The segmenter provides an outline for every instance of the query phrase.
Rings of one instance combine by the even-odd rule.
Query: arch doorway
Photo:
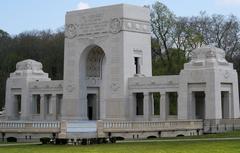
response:
[[[84,79],[84,81],[82,78],[82,84],[86,85],[85,86],[86,91],[84,95],[82,96],[86,97],[87,101],[85,107],[87,110],[87,116],[89,120],[99,120],[100,118],[100,109],[101,101],[100,103],[101,91],[102,87],[101,86],[103,83],[103,75],[105,59],[105,54],[102,48],[98,46],[94,45],[87,48],[85,54],[84,66],[85,72],[83,77],[83,73],[81,74]],[[80,85],[80,89],[84,89],[81,86],[81,82]]]

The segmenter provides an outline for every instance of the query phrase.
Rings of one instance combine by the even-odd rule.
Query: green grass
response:
[[[0,152],[3,153],[130,153],[186,153],[235,153],[240,152],[240,140],[232,140],[230,141],[206,141],[184,142],[138,142],[130,143],[108,144],[95,145],[79,146],[73,146],[43,145],[30,145],[22,146],[24,145],[16,146],[12,146],[0,147]]]
[[[165,142],[155,141],[143,142],[145,141],[139,142],[140,141],[112,144],[90,145],[85,146],[79,145],[81,146],[76,146],[68,145],[64,146],[60,145],[25,145],[19,144],[15,146],[0,146],[0,153],[59,153],[130,153],[188,153],[235,153],[240,152],[240,140],[232,140],[210,141],[206,141],[200,140],[202,141],[181,141]],[[225,133],[217,134],[213,134],[198,136],[186,137],[170,138],[173,139],[185,139],[194,138],[198,139],[205,138],[215,138],[236,137],[240,137],[240,131],[234,131]],[[170,139],[168,138],[159,138],[162,139]],[[155,139],[158,140],[160,139]]]

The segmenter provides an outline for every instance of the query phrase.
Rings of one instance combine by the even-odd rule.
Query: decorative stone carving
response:
[[[138,23],[136,24],[135,25],[136,30],[139,30],[140,29],[140,25]]]
[[[22,61],[21,61],[16,64],[16,70],[15,72],[10,74],[10,76],[15,77],[26,76],[30,77],[31,76],[35,78],[37,80],[47,79],[48,81],[47,77],[48,79],[48,74],[43,72],[42,68],[42,64],[39,62],[29,59],[26,60]]]
[[[92,19],[86,19],[89,17],[84,17],[82,18],[86,21],[85,22],[81,21],[80,23],[70,24],[66,24],[65,29],[65,37],[69,39],[72,39],[76,37],[81,38],[81,37],[85,37],[89,38],[94,35],[105,35],[108,33],[116,34],[123,30],[124,31],[128,31],[146,33],[150,33],[150,23],[148,22],[141,21],[137,21],[133,19],[124,19],[114,18],[109,21],[110,20],[104,20],[102,15],[96,16],[98,15],[94,15],[94,18],[96,18],[96,22]]]
[[[149,34],[150,32],[150,23],[148,22],[141,21],[137,21],[133,19],[123,19],[123,25],[122,30],[125,31],[130,31],[134,32],[147,33]]]
[[[111,20],[110,25],[110,29],[111,33],[115,34],[120,32],[121,28],[121,23],[120,19],[116,18],[115,18]]]
[[[209,50],[206,54],[206,58],[215,58],[216,56],[216,52],[212,51],[214,50]]]
[[[191,62],[189,64],[185,64],[191,67],[192,66],[208,66],[213,65],[209,63],[217,63],[215,64],[225,66],[229,65],[225,58],[225,53],[222,49],[211,46],[203,46],[205,47],[198,48],[192,51],[192,55]]]
[[[193,64],[195,66],[203,66],[204,65],[204,61],[202,60],[198,60],[200,61],[194,61]]]
[[[92,78],[91,80],[91,84],[94,85],[96,85],[97,81],[96,82],[96,78]]]
[[[102,62],[103,56],[104,58],[104,53],[100,47],[96,47],[92,48],[87,57],[87,68],[86,66],[87,74],[86,72],[87,77],[101,77]]]
[[[17,63],[16,68],[16,70],[42,70],[42,64],[39,62],[32,60],[28,59],[30,60],[25,60]]]
[[[68,38],[72,39],[73,38],[77,35],[77,30],[76,25],[72,24],[69,24],[65,26],[65,37]]]
[[[228,71],[227,70],[224,74],[224,78],[226,79],[229,78],[230,75]]]
[[[41,81],[37,82],[32,82],[29,87],[29,89],[36,91],[42,91],[40,92],[45,91],[49,91],[47,92],[54,91],[61,91],[62,89],[62,83],[58,83],[54,81],[53,82],[51,81],[41,83]]]
[[[130,28],[128,29],[132,28],[132,23],[128,22],[127,24],[127,28]]]
[[[111,88],[114,92],[118,91],[119,87],[120,88],[118,84],[119,83],[112,83]]]
[[[31,69],[32,69],[32,65],[29,63],[27,63],[25,68],[26,70]]]
[[[68,92],[73,92],[74,90],[74,86],[72,85],[68,85],[66,89],[67,89]]]

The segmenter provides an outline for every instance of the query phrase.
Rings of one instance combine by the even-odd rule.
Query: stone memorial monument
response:
[[[43,72],[41,63],[33,60],[25,60],[17,63],[15,72],[11,73],[6,86],[6,108],[4,117],[0,124],[0,131],[20,138],[30,134],[36,138],[54,133],[59,138],[103,137],[118,136],[126,138],[145,138],[149,136],[157,136],[197,135],[210,130],[203,126],[203,122],[213,121],[221,126],[223,119],[236,122],[239,117],[239,104],[238,77],[233,65],[225,60],[225,51],[214,47],[206,46],[193,50],[190,62],[186,63],[179,75],[159,76],[152,76],[151,43],[150,10],[147,8],[123,4],[109,6],[68,12],[67,11],[65,25],[64,72],[64,80],[51,80],[47,73]],[[218,127],[217,131],[224,130]]]

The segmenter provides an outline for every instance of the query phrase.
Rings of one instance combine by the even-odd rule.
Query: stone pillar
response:
[[[11,87],[10,79],[8,78],[6,82],[6,86],[5,101],[5,106],[6,116],[8,120],[10,120],[14,119],[13,112],[14,112],[14,108],[13,103],[14,105],[13,100],[13,98],[10,87]]]
[[[149,95],[149,93],[148,92],[144,92],[144,120],[147,121],[150,119],[150,113],[151,115],[150,110],[150,103],[149,98],[150,100]]]
[[[81,118],[79,119],[84,120],[88,120],[88,106],[87,101],[88,103],[87,96],[84,98],[79,100],[83,103],[80,105],[80,110],[81,110],[80,114]]]
[[[154,103],[154,96],[153,95],[155,94],[151,93],[150,94],[150,107],[151,115],[154,116],[155,115],[154,112],[154,106],[155,108]]]
[[[228,109],[229,117],[230,118],[237,118],[235,117],[234,116],[234,108],[233,97],[232,99],[233,95],[232,96],[233,92],[231,90],[228,94],[228,100],[227,98],[229,105],[229,109],[228,107],[229,111]]]
[[[130,120],[134,120],[136,113],[136,100],[134,96],[136,94],[132,93],[129,93],[129,113],[128,111]]]
[[[95,96],[94,96],[96,103],[95,102],[96,116],[96,120],[100,120],[101,116],[100,115],[100,99],[99,98],[100,96],[97,92]]]
[[[104,122],[102,120],[98,120],[97,123],[97,135],[99,138],[104,137],[106,137],[106,135],[104,131]]]
[[[186,77],[187,79],[189,75],[190,76],[189,72],[182,70],[180,74],[179,82],[178,99],[178,111],[177,109],[178,119],[181,120],[188,120],[189,118],[189,112],[190,108],[189,107],[188,94],[187,90],[188,92],[188,83]]]
[[[196,119],[196,103],[195,96],[194,92],[190,91],[188,93],[188,99],[187,97],[188,101],[188,105],[190,105],[186,108],[189,109],[188,111],[189,115],[188,113],[189,119]]]
[[[46,115],[45,108],[45,99],[44,94],[41,94],[40,97],[40,118],[41,120],[45,120],[45,113]]]
[[[8,120],[14,120],[15,119],[15,115],[14,110],[15,110],[14,103],[14,98],[10,93],[9,95],[7,90],[6,98],[6,102],[5,106],[6,108],[6,115]]]
[[[167,110],[166,103],[166,93],[165,92],[161,92],[160,95],[161,95],[160,98],[160,119],[164,121],[165,120],[167,119],[167,112],[166,108]]]
[[[56,94],[52,94],[51,97],[51,101],[50,101],[52,108],[51,107],[52,111],[53,119],[56,120],[57,118],[57,101]]]
[[[67,136],[67,121],[66,120],[62,120],[60,126],[61,124],[60,129],[60,133],[58,134],[58,138],[66,138]]]
[[[21,117],[20,115],[21,120],[27,120],[31,119],[31,109],[33,109],[29,106],[31,106],[30,102],[31,103],[30,95],[31,95],[29,91],[28,82],[27,80],[22,87],[21,85],[22,90],[21,97]]]
[[[209,73],[211,74],[208,74],[209,77],[207,81],[206,88],[206,94],[205,99],[206,97],[205,106],[205,119],[222,119],[221,98],[220,82],[215,76],[213,73]]]
[[[239,90],[238,81],[238,77],[236,72],[233,73],[235,74],[230,76],[234,76],[232,85],[232,90],[230,95],[228,96],[232,99],[230,99],[232,104],[231,117],[234,118],[238,118],[240,117],[239,106]]]

